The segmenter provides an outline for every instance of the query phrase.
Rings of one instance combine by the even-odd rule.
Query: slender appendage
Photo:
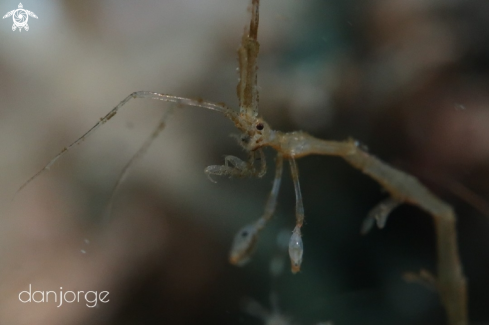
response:
[[[100,126],[104,124],[117,114],[120,108],[121,108],[132,99],[139,98],[146,98],[160,100],[162,101],[175,103],[179,105],[185,105],[204,108],[222,113],[227,117],[233,121],[237,120],[236,114],[229,108],[222,104],[217,104],[200,100],[196,100],[188,98],[181,97],[146,91],[139,91],[133,93],[128,96],[115,107],[97,123],[90,129],[73,143],[66,147],[47,164],[23,184],[17,191],[17,193],[48,169],[61,157],[74,146],[80,143],[97,130]]]
[[[255,150],[249,153],[248,161],[244,161],[237,157],[231,155],[225,156],[225,165],[212,165],[205,168],[204,172],[208,177],[211,182],[218,183],[213,179],[212,179],[211,175],[232,177],[241,178],[250,177],[255,176],[261,178],[266,174],[266,161],[264,153],[262,149],[258,149],[256,153]],[[256,169],[255,162],[257,160],[256,156],[257,152],[259,154],[260,165],[260,169]]]
[[[225,157],[225,165],[228,166],[230,162],[237,170],[242,171],[246,170],[248,167],[248,163],[235,156],[229,155]]]
[[[271,219],[274,213],[276,208],[277,200],[280,188],[283,171],[283,157],[279,152],[276,158],[275,175],[272,188],[265,206],[265,210],[261,219],[266,223]],[[260,228],[261,230],[264,226],[264,223]],[[266,159],[262,158],[263,162]]]
[[[252,167],[246,162],[235,156],[229,155],[225,157],[225,165],[212,165],[205,168],[204,172],[212,183],[218,183],[210,176],[213,175],[222,176],[237,177],[241,177],[250,176],[252,171]]]
[[[368,233],[371,229],[376,222],[379,229],[383,229],[391,212],[402,203],[396,200],[391,197],[388,197],[375,206],[369,213],[363,223],[361,229],[361,234],[364,235]]]
[[[302,261],[303,251],[303,245],[301,232],[301,228],[303,224],[304,220],[304,210],[302,196],[300,188],[299,175],[297,166],[294,157],[289,158],[289,163],[293,182],[295,191],[296,203],[296,209],[295,213],[296,219],[296,225],[292,233],[292,235],[289,241],[289,255],[291,262],[291,270],[294,274],[300,271]]]
[[[257,77],[257,58],[259,50],[259,44],[257,40],[259,17],[259,0],[252,0],[252,15],[250,23],[249,30],[243,35],[241,45],[238,51],[238,55],[240,78],[237,88],[237,92],[240,104],[240,113],[252,117],[256,117],[258,114],[258,100]]]
[[[301,157],[313,154],[340,156],[350,164],[375,180],[389,192],[393,199],[403,203],[409,203],[419,207],[433,216],[437,239],[437,286],[442,302],[446,309],[450,325],[468,325],[467,304],[467,294],[466,281],[463,274],[459,256],[455,223],[456,219],[453,209],[434,195],[415,178],[390,166],[359,148],[356,142],[352,140],[341,142],[321,140],[301,132],[286,134],[279,134],[279,141],[275,140],[269,144],[282,152],[287,157]]]
[[[279,153],[276,159],[276,167],[275,176],[270,194],[266,203],[263,215],[255,222],[240,229],[235,236],[230,254],[230,262],[235,265],[243,265],[248,261],[256,246],[259,233],[265,226],[268,221],[272,218],[275,210],[280,187],[283,171],[283,156]]]
[[[295,213],[296,219],[296,226],[300,228],[303,224],[304,218],[304,209],[301,191],[300,188],[299,174],[296,162],[294,158],[289,158],[289,162],[290,166],[291,174],[294,186],[296,202],[296,209]]]
[[[142,158],[145,154],[154,141],[164,129],[166,125],[166,121],[173,112],[173,109],[170,109],[164,113],[157,126],[154,130],[139,149],[132,157],[129,161],[124,167],[120,174],[112,191],[111,196],[107,205],[107,210],[106,221],[110,220],[112,214],[113,202],[116,194],[120,186],[127,175],[129,170],[134,164],[138,160]]]

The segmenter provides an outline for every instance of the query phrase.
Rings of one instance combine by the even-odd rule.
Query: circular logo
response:
[[[29,25],[27,24],[28,20],[29,15],[30,16],[37,19],[39,17],[32,12],[28,10],[23,9],[23,7],[22,3],[19,3],[18,8],[11,11],[6,14],[2,17],[4,19],[8,17],[12,16],[13,20],[12,30],[14,31],[18,28],[19,32],[20,31],[24,28],[27,32],[29,29]]]
[[[26,11],[23,9],[18,9],[14,12],[13,16],[13,20],[15,25],[20,28],[24,27],[27,23],[28,19],[28,15]]]

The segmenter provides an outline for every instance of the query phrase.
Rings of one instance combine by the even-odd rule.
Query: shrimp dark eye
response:
[[[256,129],[261,131],[262,130],[264,129],[264,124],[263,123],[259,123],[256,125]]]
[[[241,236],[243,237],[247,237],[249,233],[247,233],[249,232],[245,230],[241,232]]]

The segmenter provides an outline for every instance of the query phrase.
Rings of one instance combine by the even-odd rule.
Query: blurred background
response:
[[[269,294],[276,293],[281,310],[296,323],[309,324],[330,320],[338,324],[446,324],[445,314],[435,291],[402,280],[404,272],[435,271],[435,239],[431,217],[413,206],[402,206],[393,212],[384,230],[359,236],[360,226],[368,211],[387,195],[376,183],[337,158],[317,156],[298,160],[307,221],[303,229],[305,250],[302,273],[290,275],[285,253],[277,246],[277,236],[289,235],[294,226],[294,192],[287,168],[275,217],[263,233],[252,261],[242,269],[227,264],[227,256],[235,232],[261,215],[273,178],[273,152],[267,152],[269,171],[265,179],[219,179],[213,185],[202,172],[207,165],[223,164],[224,155],[245,156],[231,136],[235,127],[221,115],[198,108],[175,109],[165,129],[145,156],[136,163],[114,198],[112,222],[101,222],[119,173],[155,127],[169,104],[147,100],[133,100],[101,129],[72,150],[12,199],[20,186],[66,146],[73,142],[132,91],[148,90],[236,105],[236,50],[249,19],[248,0],[115,0],[89,1],[30,1],[22,4],[40,18],[29,18],[30,31],[13,32],[11,17],[0,21],[0,209],[0,324],[262,324],[242,310],[243,299],[251,298],[270,309]],[[284,131],[303,130],[322,138],[334,140],[358,139],[372,154],[414,175],[455,208],[458,215],[459,244],[465,274],[468,279],[470,317],[473,324],[489,324],[489,26],[489,2],[481,0],[261,0],[259,38],[261,44],[259,62],[260,113],[273,128]],[[110,291],[109,302],[90,309],[83,304],[20,303],[17,295],[31,284],[33,290]],[[2,15],[18,7],[16,1],[0,1]],[[275,277],[269,272],[272,259],[277,270],[284,261],[283,272]]]

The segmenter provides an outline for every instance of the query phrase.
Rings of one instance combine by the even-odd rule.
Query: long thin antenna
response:
[[[169,117],[173,112],[173,108],[172,108],[165,112],[157,126],[151,134],[145,141],[139,149],[132,157],[124,167],[122,170],[112,191],[111,196],[107,205],[106,221],[109,221],[112,215],[112,211],[114,199],[117,192],[120,186],[127,175],[129,170],[134,164],[138,160],[142,158],[154,141],[163,130],[166,126],[166,122]]]
[[[98,122],[84,134],[75,141],[66,147],[51,160],[46,165],[30,178],[17,190],[16,194],[26,187],[31,182],[47,170],[60,158],[75,145],[79,144],[99,128],[99,127],[107,122],[118,113],[119,109],[121,108],[132,99],[141,98],[147,98],[165,101],[175,103],[179,105],[184,105],[204,108],[222,113],[229,118],[234,121],[236,120],[234,111],[223,104],[218,104],[201,100],[196,100],[188,98],[169,95],[147,91],[139,91],[131,94],[124,99]]]

